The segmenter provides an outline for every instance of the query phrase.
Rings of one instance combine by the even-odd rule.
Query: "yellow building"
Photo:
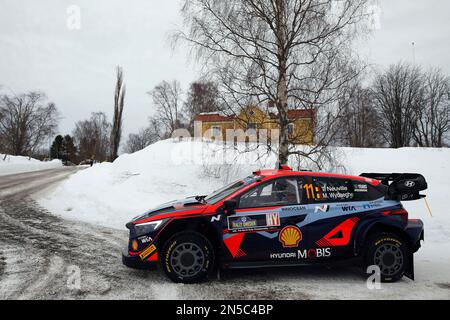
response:
[[[198,114],[195,120],[198,126],[198,133],[201,133],[202,137],[213,137],[218,140],[230,140],[230,136],[234,140],[238,137],[247,136],[244,141],[249,141],[249,135],[254,134],[260,142],[266,136],[270,142],[271,139],[278,139],[279,126],[277,120],[277,115],[272,112],[266,112],[257,107],[247,107],[241,111],[238,115],[232,116],[226,116],[219,112]],[[315,113],[313,109],[296,109],[288,111],[289,127],[289,137],[292,143],[299,144],[311,144],[314,140],[314,119]]]

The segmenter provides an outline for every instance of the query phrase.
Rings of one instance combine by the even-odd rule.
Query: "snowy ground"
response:
[[[15,156],[7,155],[5,159],[5,154],[0,154],[0,176],[5,175],[28,172],[37,171],[62,167],[62,164],[60,160],[56,160],[45,162],[37,160],[32,158],[20,156]]]
[[[198,142],[176,142],[170,140],[159,142],[137,153],[122,156],[113,163],[100,164],[75,174],[50,193],[39,200],[40,204],[59,216],[123,230],[125,223],[138,214],[163,202],[192,195],[208,193],[230,180],[241,178],[262,167],[273,167],[273,157],[260,160],[256,152],[242,156],[229,150],[225,152],[230,165],[222,165],[223,150],[215,145]],[[273,279],[254,282],[259,273],[252,276],[239,274],[241,284],[256,298],[260,297],[256,292],[276,291],[278,285],[291,290],[293,298],[299,298],[300,291],[304,293],[306,298],[397,298],[402,299],[439,298],[450,299],[450,255],[447,248],[450,243],[450,215],[447,208],[450,197],[450,149],[424,149],[406,148],[397,150],[383,149],[363,149],[341,148],[339,153],[346,172],[357,175],[363,172],[419,172],[425,176],[430,186],[426,192],[433,216],[427,211],[424,200],[404,203],[412,218],[421,218],[425,224],[425,241],[420,251],[415,255],[416,281],[404,280],[398,284],[384,285],[382,290],[374,292],[367,290],[363,281],[352,273],[342,272],[336,276],[333,272],[311,270],[299,275],[296,271],[275,271]],[[194,298],[207,298],[208,288],[198,288],[199,296]],[[289,298],[285,291],[273,292],[273,297]],[[179,293],[187,288],[175,285],[173,291]],[[171,293],[161,292],[161,298],[173,298]],[[222,287],[227,285],[223,283],[213,285]],[[260,277],[265,278],[267,273],[262,272]],[[293,284],[286,287],[286,282]],[[232,273],[231,279],[237,277]],[[186,293],[179,296],[186,297]]]

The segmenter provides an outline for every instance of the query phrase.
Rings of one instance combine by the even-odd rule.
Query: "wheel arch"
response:
[[[161,251],[164,245],[171,237],[177,233],[189,231],[197,232],[203,235],[210,241],[214,248],[216,252],[221,249],[221,243],[218,231],[214,228],[208,219],[204,217],[195,217],[197,218],[192,218],[174,219],[164,228],[158,236],[158,251]]]
[[[398,236],[403,239],[408,246],[411,245],[408,234],[400,227],[394,224],[387,223],[382,221],[369,221],[371,222],[364,223],[357,227],[355,231],[354,242],[354,251],[355,255],[359,256],[363,251],[366,241],[376,234],[385,232],[392,233]]]

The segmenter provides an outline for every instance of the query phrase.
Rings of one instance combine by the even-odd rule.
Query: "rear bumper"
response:
[[[409,237],[409,241],[412,251],[414,252],[418,251],[421,246],[421,241],[425,240],[424,239],[424,226],[422,221],[417,219],[418,220],[414,219],[415,220],[408,220],[408,223],[405,229],[405,231]]]
[[[137,269],[155,269],[157,266],[157,261],[147,261],[149,260],[142,261],[138,255],[134,256],[129,254],[128,249],[124,249],[122,252],[122,263],[126,266],[130,268]]]

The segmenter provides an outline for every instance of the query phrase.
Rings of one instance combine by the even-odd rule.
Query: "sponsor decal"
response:
[[[415,186],[415,182],[413,181],[407,181],[405,182],[404,183],[405,187],[411,188]]]
[[[354,191],[357,192],[368,192],[368,186],[365,184],[355,184],[354,187]]]
[[[266,214],[266,224],[268,227],[279,226],[280,226],[280,218],[278,213],[269,213],[271,214]]]
[[[146,258],[156,250],[156,246],[153,244],[151,245],[144,250],[144,251],[139,254],[140,257],[143,261]]]
[[[316,206],[314,212],[317,213],[320,211],[321,212],[328,212],[330,207],[328,206],[330,205],[325,204],[324,205],[318,206]]]
[[[279,240],[282,244],[284,248],[291,248],[298,247],[299,243],[302,239],[302,234],[300,229],[296,226],[287,226],[281,230],[279,234]]]
[[[331,248],[317,248],[313,249],[310,249],[298,250],[298,258],[301,259],[309,259],[322,258],[326,258],[331,256]]]
[[[297,252],[286,252],[284,253],[271,253],[270,256],[271,259],[286,259],[297,258]]]
[[[318,248],[304,249],[300,249],[295,252],[272,253],[269,255],[270,259],[293,259],[304,260],[320,258],[326,258],[331,257],[331,248],[327,247],[325,248]]]
[[[236,229],[251,228],[257,227],[258,223],[257,220],[248,216],[241,216],[243,217],[239,217],[236,219],[231,220],[231,225],[232,229]]]
[[[346,205],[341,207],[342,209],[342,211],[347,212],[356,211],[356,207],[354,206],[350,206]]]
[[[295,206],[293,207],[284,207],[280,210],[285,211],[302,211],[307,209],[306,206]]]
[[[139,237],[138,240],[143,244],[149,243],[153,241],[153,239],[151,237],[147,236],[141,236],[143,237]]]
[[[265,214],[257,214],[241,216],[232,216],[228,217],[228,228],[230,232],[241,232],[257,230],[266,230],[271,228],[280,226],[280,220],[279,213],[269,213]]]
[[[221,219],[221,215],[216,215],[218,216],[212,216],[211,218],[211,222],[219,222]]]

